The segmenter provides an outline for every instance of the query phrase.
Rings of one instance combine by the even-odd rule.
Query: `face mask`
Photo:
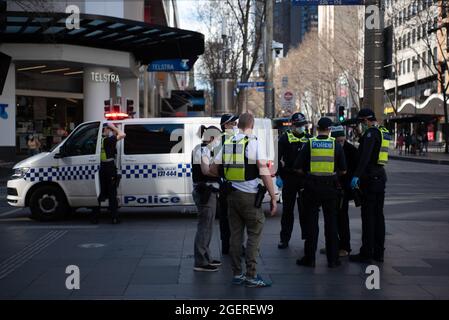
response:
[[[302,127],[295,127],[294,130],[296,133],[301,134],[305,132],[305,127],[301,126]]]
[[[113,136],[113,132],[109,132],[108,135],[108,137],[112,137]]]
[[[232,129],[234,134],[237,134],[239,131],[238,127],[236,126],[235,125]]]
[[[363,134],[368,128],[368,125],[364,123],[361,123],[361,128]]]

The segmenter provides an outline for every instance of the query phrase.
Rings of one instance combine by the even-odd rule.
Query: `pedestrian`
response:
[[[385,230],[385,221],[383,209],[384,205],[385,189],[387,178],[384,166],[388,163],[388,149],[391,139],[390,133],[385,127],[377,125],[375,114],[372,110],[366,108],[360,110],[358,114],[358,119],[362,125],[364,133],[361,139],[359,147],[359,152],[360,160],[351,182],[351,189],[360,188],[361,194],[362,244],[359,254],[350,256],[350,261],[364,263],[371,263],[373,259],[378,262],[383,262],[384,258]]]
[[[347,173],[338,177],[339,186],[338,187],[337,212],[337,228],[339,243],[339,257],[347,257],[351,251],[350,238],[349,211],[349,201],[354,198],[350,185],[351,180],[358,164],[358,152],[356,147],[347,141],[345,131],[343,126],[340,125],[331,127],[331,137],[335,138],[336,142],[342,146],[346,161],[347,167]],[[324,253],[325,253],[325,250],[320,250]]]
[[[226,197],[225,183],[224,179],[220,179],[220,190],[217,204],[217,212],[219,219],[222,254],[226,255],[229,254],[229,250],[230,246],[229,242],[230,240],[230,230],[228,216],[227,195]],[[238,116],[231,114],[225,114],[221,116],[220,123],[221,128],[222,132],[221,143],[222,148],[225,142],[225,141],[229,139],[235,135],[238,131],[237,124]]]
[[[341,263],[338,257],[337,211],[337,174],[346,174],[346,163],[343,148],[329,135],[332,122],[329,118],[324,117],[319,120],[317,129],[318,133],[317,138],[311,138],[301,151],[296,161],[295,167],[299,174],[306,175],[304,189],[304,206],[307,217],[307,228],[304,252],[304,256],[296,261],[297,265],[309,267],[315,267],[315,258],[318,240],[319,228],[318,224],[319,216],[319,208],[322,207],[324,218],[326,252],[329,269],[339,266]]]
[[[201,126],[200,135],[202,139],[202,143],[197,145],[192,152],[192,170],[193,190],[192,195],[198,210],[198,221],[197,230],[194,242],[194,270],[209,272],[217,271],[222,262],[211,259],[210,244],[213,232],[213,228],[217,205],[217,197],[219,189],[219,179],[218,175],[214,176],[210,172],[209,167],[213,159],[216,141],[220,144],[221,131],[217,127],[211,126],[209,127]]]
[[[417,145],[417,135],[415,131],[411,136],[411,153],[415,155],[416,155]]]
[[[401,133],[398,138],[397,141],[397,143],[399,151],[399,155],[402,155],[402,153],[404,145],[405,140],[403,134]]]
[[[429,144],[428,133],[426,132],[424,132],[423,138],[422,142],[423,140],[423,150],[424,148],[426,155],[428,152],[428,142]]]
[[[295,113],[290,117],[291,128],[284,133],[279,139],[278,146],[278,176],[282,181],[282,191],[283,207],[281,221],[280,241],[278,245],[278,249],[284,249],[288,247],[294,224],[294,212],[295,204],[297,204],[298,208],[302,239],[305,239],[305,225],[304,212],[301,201],[301,191],[304,187],[304,177],[297,175],[294,171],[294,163],[300,151],[312,136],[306,133],[306,125],[308,122],[302,113]]]
[[[411,137],[410,133],[407,132],[405,139],[405,155],[410,154],[411,138]]]
[[[215,158],[216,163],[212,167],[212,172],[221,172],[228,183],[229,190],[228,199],[228,215],[231,233],[230,240],[230,253],[233,276],[232,283],[237,285],[244,284],[249,287],[265,287],[272,284],[265,281],[257,274],[256,265],[265,217],[261,204],[264,195],[267,190],[270,196],[271,215],[275,215],[277,206],[271,174],[267,165],[267,159],[262,148],[263,144],[259,142],[253,131],[255,119],[250,113],[240,114],[238,125],[239,133],[225,142],[224,147]],[[242,243],[245,227],[247,232],[246,253],[245,257],[246,267],[246,274],[242,273],[241,258]],[[259,176],[263,183],[263,187],[259,182]]]
[[[120,223],[118,212],[117,189],[119,182],[119,177],[117,174],[117,170],[115,162],[115,158],[117,151],[117,142],[125,138],[126,134],[120,130],[111,123],[104,123],[103,128],[103,136],[101,142],[100,167],[99,171],[100,185],[100,194],[98,198],[99,206],[93,210],[92,223],[98,223],[98,216],[100,212],[101,203],[108,198],[109,206],[109,210],[111,214],[113,224],[117,224]]]
[[[33,156],[39,153],[40,152],[41,144],[39,140],[40,139],[34,138],[36,137],[32,134],[31,133],[28,137],[27,145],[28,147],[28,154],[29,156]]]

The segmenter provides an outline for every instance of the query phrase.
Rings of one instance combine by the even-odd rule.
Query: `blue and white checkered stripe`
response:
[[[148,164],[150,165],[145,164],[147,165],[130,165],[122,166],[122,171],[121,169],[122,177],[123,178],[129,179],[133,178],[137,179],[138,178],[157,178],[157,165],[153,164]]]
[[[189,163],[187,164],[178,164],[178,177],[184,177],[182,176],[190,177],[191,175],[191,164]]]
[[[25,180],[33,182],[38,181],[38,182],[45,181],[60,181],[83,180],[89,180],[95,178],[95,174],[99,169],[99,165],[81,165],[79,166],[53,167],[35,168],[30,169],[25,176]]]

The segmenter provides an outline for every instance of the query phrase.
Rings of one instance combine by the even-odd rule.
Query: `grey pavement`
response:
[[[449,154],[444,153],[444,148],[437,150],[433,149],[429,149],[428,152],[420,155],[418,154],[405,154],[405,152],[399,153],[399,150],[395,149],[390,149],[389,155],[391,159],[398,160],[408,161],[413,162],[419,162],[432,164],[449,165]]]
[[[192,208],[138,209],[122,209],[123,224],[111,225],[105,213],[99,225],[90,225],[87,211],[80,210],[73,218],[51,223],[39,223],[28,218],[28,209],[14,209],[4,204],[5,184],[0,186],[0,245],[0,299],[449,299],[449,169],[445,166],[392,160],[388,166],[389,177],[385,210],[387,228],[385,262],[380,265],[380,290],[366,289],[366,265],[353,264],[344,259],[341,268],[328,269],[324,255],[318,256],[316,269],[297,267],[295,260],[302,255],[303,248],[297,219],[290,247],[285,250],[277,249],[280,225],[280,214],[272,218],[267,218],[261,245],[258,270],[263,277],[274,282],[271,288],[248,288],[230,285],[231,273],[229,256],[221,256],[217,220],[212,245],[212,253],[224,262],[218,273],[199,273],[193,271],[193,243],[196,227],[196,219]],[[353,251],[357,252],[360,245],[361,225],[359,209],[351,206],[350,210]],[[66,268],[69,264],[79,266],[81,281],[79,290],[66,290]],[[320,247],[324,247],[322,217],[320,217]]]

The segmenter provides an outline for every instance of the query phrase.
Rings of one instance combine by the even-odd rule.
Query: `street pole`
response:
[[[379,123],[383,122],[384,112],[384,106],[383,99],[384,95],[383,76],[383,64],[384,60],[383,53],[384,41],[383,37],[384,13],[380,0],[365,0],[365,32],[364,55],[364,90],[363,107],[373,110]],[[368,9],[374,6],[377,6],[379,15],[374,18],[379,23],[374,28],[373,25],[366,23],[368,21],[373,21],[372,12]]]
[[[266,15],[265,26],[265,60],[264,64],[265,70],[265,83],[264,106],[264,113],[266,118],[273,118],[274,114],[273,93],[273,57],[272,53],[273,31],[273,0],[267,0],[265,10]]]

